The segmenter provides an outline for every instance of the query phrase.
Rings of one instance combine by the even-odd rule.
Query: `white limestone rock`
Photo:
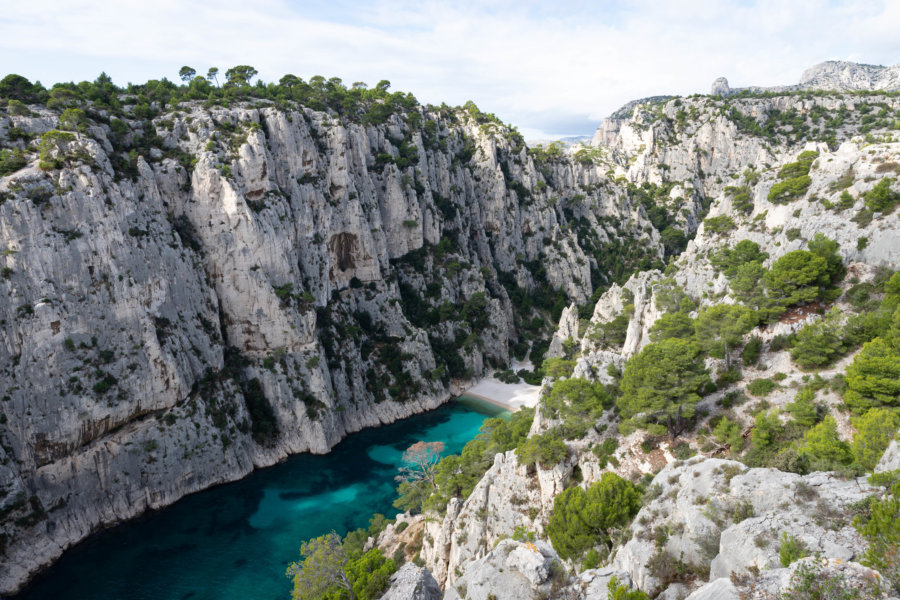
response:
[[[637,586],[652,595],[659,592],[661,583],[651,569],[651,559],[658,551],[698,568],[708,565],[711,580],[745,575],[751,571],[777,568],[779,564],[779,539],[782,532],[788,532],[813,551],[827,557],[847,561],[856,559],[865,548],[865,543],[852,525],[853,504],[879,491],[864,479],[842,480],[826,473],[814,473],[804,476],[767,469],[749,469],[740,463],[716,459],[692,459],[683,464],[671,463],[658,473],[650,487],[653,498],[643,506],[631,526],[632,538],[616,552],[611,564],[629,573]],[[668,536],[661,548],[652,541],[661,527]]]
[[[444,600],[459,600],[466,598],[473,600],[522,600],[537,599],[545,596],[553,586],[554,579],[560,579],[564,582],[566,578],[558,557],[550,546],[542,542],[533,543],[510,540],[503,540],[490,552],[468,565],[463,576],[454,583],[446,586]]]
[[[890,444],[879,461],[874,470],[875,473],[879,473],[896,470],[900,469],[900,442],[895,438]]]
[[[713,580],[687,596],[686,600],[743,600],[733,583],[728,578],[719,578]]]
[[[433,577],[426,569],[418,567],[411,563],[406,563],[395,573],[390,577],[390,586],[380,600],[440,600],[443,596],[443,592]]]

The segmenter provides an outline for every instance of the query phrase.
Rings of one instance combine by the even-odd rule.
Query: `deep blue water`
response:
[[[403,451],[415,441],[444,441],[447,454],[459,452],[464,444],[475,436],[484,419],[500,411],[477,401],[461,400],[403,421],[351,435],[325,456],[298,455],[268,469],[256,471],[243,480],[197,493],[162,509],[93,536],[69,551],[16,600],[288,600],[291,582],[283,575],[288,564],[299,558],[299,545],[304,540],[334,530],[341,534],[367,525],[371,515],[378,512],[393,518],[397,468]]]

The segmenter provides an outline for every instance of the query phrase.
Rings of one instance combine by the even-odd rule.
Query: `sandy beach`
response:
[[[514,412],[524,407],[534,407],[538,403],[541,386],[535,386],[522,382],[515,384],[504,383],[492,377],[488,377],[481,380],[474,386],[464,391],[462,395],[471,396]]]

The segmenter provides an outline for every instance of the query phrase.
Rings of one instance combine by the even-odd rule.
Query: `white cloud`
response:
[[[252,4],[235,0],[76,2],[36,0],[8,5],[0,19],[0,62],[6,71],[45,81],[90,79],[105,69],[118,83],[175,75],[182,64],[191,64],[202,72],[211,65],[253,64],[268,81],[290,72],[306,78],[316,74],[342,77],[346,82],[390,79],[396,89],[412,91],[423,102],[459,104],[471,98],[483,108],[529,131],[557,134],[589,133],[591,125],[628,100],[646,95],[704,93],[715,76],[726,75],[733,85],[770,85],[796,82],[804,68],[825,59],[849,59],[890,64],[898,61],[900,13],[899,3],[760,0],[700,1],[636,1],[619,6],[562,0],[552,4],[492,0],[488,2],[385,0],[369,3],[343,1],[329,4],[264,0]]]

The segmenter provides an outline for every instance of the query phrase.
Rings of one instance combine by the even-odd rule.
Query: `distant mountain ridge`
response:
[[[726,77],[719,77],[712,83],[711,95],[728,95],[747,91],[752,92],[782,92],[812,90],[841,91],[900,91],[900,64],[889,66],[863,64],[846,61],[825,61],[806,69],[801,76],[799,84],[794,85],[763,87],[753,86],[741,88],[730,88]]]

